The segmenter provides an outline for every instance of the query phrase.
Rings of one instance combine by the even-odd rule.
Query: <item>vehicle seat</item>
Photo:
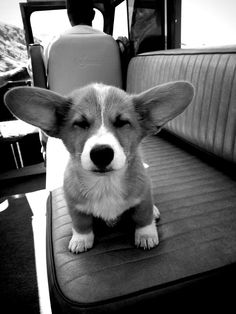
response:
[[[78,25],[73,27],[59,37],[53,42],[48,50],[47,63],[47,68],[48,88],[64,95],[69,93],[75,89],[93,82],[98,82],[121,87],[122,83],[121,67],[120,62],[119,48],[115,40],[110,36],[100,31],[96,30],[91,27]]]

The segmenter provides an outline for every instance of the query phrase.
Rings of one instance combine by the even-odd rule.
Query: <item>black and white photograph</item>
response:
[[[69,314],[198,313],[235,313],[236,275],[236,0],[0,0],[0,308],[0,314]]]

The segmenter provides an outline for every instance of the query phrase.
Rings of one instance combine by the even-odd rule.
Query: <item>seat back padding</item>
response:
[[[188,50],[171,50],[162,52],[142,54],[132,59],[129,65],[127,83],[127,90],[132,93],[139,92],[159,84],[170,81],[185,80],[192,82],[195,88],[195,96],[191,104],[183,113],[167,124],[166,129],[193,144],[211,153],[230,161],[236,162],[236,74],[236,47],[229,47],[220,49]]]
[[[122,87],[122,80],[119,49],[117,43],[112,37],[104,33],[85,26],[76,26],[63,34],[51,45],[48,57],[48,81],[49,89],[63,94],[67,94],[75,89],[93,82],[97,82]]]

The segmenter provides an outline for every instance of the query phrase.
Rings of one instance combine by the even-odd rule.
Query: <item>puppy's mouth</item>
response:
[[[94,173],[103,175],[113,172],[111,171],[115,171],[111,168],[95,168],[97,169],[93,169],[92,172],[94,172]]]

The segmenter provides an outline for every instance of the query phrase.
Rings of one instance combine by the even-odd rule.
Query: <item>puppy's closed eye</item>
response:
[[[89,129],[90,125],[90,122],[86,119],[87,118],[83,116],[83,117],[80,118],[82,119],[75,120],[72,125],[73,125],[73,128],[78,128],[86,130]]]
[[[127,119],[120,116],[122,115],[118,115],[113,123],[114,127],[119,128],[121,128],[125,126],[130,125],[130,121]]]

